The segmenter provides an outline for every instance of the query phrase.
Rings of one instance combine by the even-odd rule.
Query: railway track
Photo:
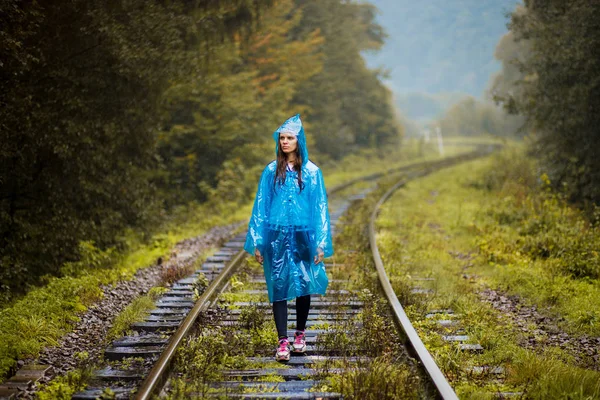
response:
[[[412,385],[432,397],[437,396],[447,399],[458,398],[416,334],[395,295],[378,253],[374,237],[374,221],[378,208],[392,192],[410,180],[451,165],[469,160],[490,152],[493,147],[436,162],[416,164],[387,172],[402,173],[402,177],[380,200],[372,212],[369,233],[377,274],[376,286],[367,289],[347,278],[348,263],[356,262],[356,248],[337,248],[333,263],[326,264],[331,280],[327,296],[313,299],[306,332],[308,348],[306,354],[292,358],[287,365],[275,364],[273,360],[275,338],[268,337],[272,318],[261,270],[247,262],[242,249],[245,232],[239,233],[205,261],[194,274],[175,283],[157,303],[147,320],[132,326],[133,334],[115,341],[105,351],[106,367],[95,372],[86,390],[74,394],[72,399],[123,398],[149,399],[160,394],[178,398],[200,397],[251,398],[341,398],[340,386],[353,384],[335,376],[352,376],[356,386],[369,377],[369,371],[377,373],[377,344],[369,343],[371,337],[361,332],[375,329],[372,325],[384,325],[381,331],[387,335],[386,344],[397,348],[390,353],[414,378],[408,378]],[[354,202],[361,200],[375,185],[352,191],[352,184],[376,180],[384,174],[375,174],[329,190],[333,233],[342,230],[342,217]],[[191,349],[202,345],[207,350],[204,368],[192,367],[197,360],[186,358],[181,346]],[[295,325],[295,305],[290,301],[289,309],[290,330]],[[193,384],[186,389],[186,372],[192,371]],[[244,345],[243,339],[247,341],[251,356],[235,346]],[[210,362],[218,359],[218,371],[210,367]],[[378,292],[385,295],[387,303],[381,304]],[[375,338],[378,332],[372,331],[371,336]]]

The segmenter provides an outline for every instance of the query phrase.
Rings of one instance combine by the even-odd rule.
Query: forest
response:
[[[0,56],[0,281],[3,303],[52,277],[66,274],[64,265],[80,260],[87,247],[117,250],[126,246],[125,234],[131,229],[146,237],[160,230],[163,223],[191,205],[215,201],[246,202],[251,198],[260,169],[273,158],[270,132],[284,119],[297,112],[304,116],[314,162],[328,163],[369,148],[387,154],[400,147],[405,130],[389,89],[383,83],[385,71],[367,68],[362,53],[380,49],[387,35],[375,20],[376,8],[368,3],[311,0],[176,1],[59,2],[51,6],[13,1],[1,4]],[[489,79],[486,102],[469,96],[448,108],[437,122],[445,135],[477,135],[481,133],[524,138],[553,187],[573,202],[594,214],[600,198],[600,159],[596,156],[600,113],[600,69],[598,24],[600,5],[585,0],[527,0],[512,13],[508,22],[509,32],[496,44],[495,57],[502,65],[501,71]]]
[[[374,21],[375,8],[367,3],[314,0],[156,1],[61,1],[51,4],[10,0],[0,5],[0,268],[1,301],[7,301],[54,276],[67,274],[61,266],[79,260],[87,248],[118,249],[126,246],[125,234],[129,229],[149,236],[178,210],[214,199],[244,203],[252,196],[260,170],[274,157],[271,133],[286,117],[300,112],[305,121],[314,161],[336,160],[364,148],[384,149],[399,145],[403,132],[392,107],[390,91],[381,83],[380,71],[367,68],[360,52],[379,49],[386,35]]]

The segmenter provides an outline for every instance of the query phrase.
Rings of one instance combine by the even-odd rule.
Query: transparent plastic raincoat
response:
[[[315,265],[314,258],[319,247],[327,258],[332,256],[333,252],[327,196],[322,174],[319,168],[308,159],[308,151],[304,132],[299,113],[286,121],[273,133],[276,155],[278,151],[280,132],[290,132],[297,135],[299,149],[302,159],[302,180],[305,186],[301,192],[298,184],[296,171],[287,170],[284,184],[274,184],[277,162],[273,161],[265,167],[260,179],[244,248],[252,256],[257,247],[264,259],[263,266],[270,302],[294,299],[301,296],[312,294],[325,294],[328,284],[328,280],[323,262]]]

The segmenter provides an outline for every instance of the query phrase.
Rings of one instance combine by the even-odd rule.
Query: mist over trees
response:
[[[53,2],[52,6],[8,0],[0,5],[0,283],[5,296],[25,290],[46,274],[59,275],[62,263],[79,259],[79,242],[91,241],[101,248],[124,245],[120,238],[126,228],[149,233],[176,207],[217,198],[243,202],[252,195],[258,171],[274,156],[271,132],[286,118],[297,112],[303,113],[314,159],[337,158],[363,147],[383,148],[398,144],[403,132],[394,115],[389,92],[381,83],[379,71],[367,69],[360,51],[379,49],[386,35],[373,20],[374,9],[368,4],[330,0],[233,1],[163,2],[144,0],[106,2],[81,0]]]
[[[502,66],[501,70],[496,74],[491,77],[487,91],[489,97],[494,100],[507,102],[504,105],[507,111],[515,111],[513,101],[523,102],[523,88],[521,82],[527,77],[521,66],[525,63],[531,50],[529,44],[526,40],[516,40],[514,31],[510,31],[502,37],[498,43],[494,54],[495,58],[501,62]],[[519,5],[514,12],[517,15],[522,15],[526,13],[526,9]]]
[[[521,68],[522,63],[526,61],[530,49],[526,41],[516,41],[514,32],[510,31],[501,37],[495,48],[494,56],[501,64],[501,70],[490,77],[483,98],[479,99],[469,96],[462,99],[448,109],[439,121],[443,134],[472,136],[484,133],[502,136],[515,136],[520,137],[525,135],[525,118],[517,114],[514,103],[523,100],[523,91],[520,81],[526,78]],[[521,15],[525,12],[524,7],[518,6],[513,13]],[[502,101],[506,101],[503,108],[495,103]]]
[[[524,6],[512,14],[510,25],[511,37],[503,39],[512,49],[512,61],[505,65],[503,76],[497,80],[496,97],[511,112],[523,115],[534,140],[534,154],[540,159],[543,170],[548,174],[555,188],[566,192],[572,201],[598,204],[600,200],[600,158],[598,154],[600,135],[600,54],[600,3],[583,0],[524,0]]]
[[[452,106],[438,121],[438,123],[444,135],[457,136],[477,136],[483,134],[490,134],[498,136],[515,136],[522,124],[520,120],[509,115],[503,110],[491,102],[479,100],[469,96]]]

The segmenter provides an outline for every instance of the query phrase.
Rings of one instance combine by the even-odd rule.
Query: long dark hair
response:
[[[278,184],[283,185],[286,179],[287,159],[286,155],[282,150],[281,146],[278,146],[277,159],[277,165],[276,172],[274,180],[274,190]],[[299,187],[301,192],[304,188],[304,184],[302,180],[302,170],[301,168],[303,160],[300,151],[299,144],[298,144],[295,151],[295,160],[293,168],[297,173],[298,177],[297,178]]]

